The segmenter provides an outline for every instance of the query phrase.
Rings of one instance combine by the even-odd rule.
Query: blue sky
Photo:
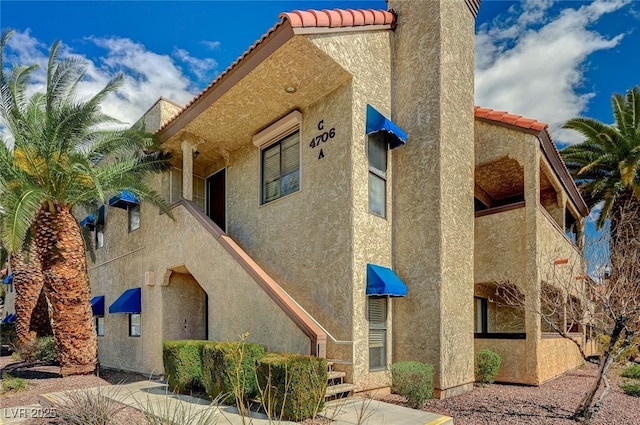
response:
[[[161,95],[184,104],[221,72],[277,21],[279,12],[298,9],[321,8],[386,8],[385,1],[157,1],[47,1],[43,2],[1,0],[0,5],[0,25],[16,30],[10,46],[8,62],[46,64],[47,47],[57,38],[65,44],[65,55],[80,55],[90,62],[89,79],[80,89],[94,93],[119,71],[129,76],[119,97],[110,99],[105,105],[106,112],[126,122],[133,122]],[[615,92],[623,92],[639,83],[640,57],[640,3],[627,0],[567,1],[542,0],[509,1],[482,0],[476,27],[476,104],[528,116],[548,123],[553,137],[560,146],[581,141],[578,135],[561,129],[562,123],[575,116],[590,116],[605,122],[611,122],[610,97]]]

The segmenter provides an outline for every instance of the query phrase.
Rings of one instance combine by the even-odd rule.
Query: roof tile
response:
[[[211,89],[234,68],[283,24],[287,19],[293,28],[314,27],[323,27],[340,28],[369,25],[389,25],[395,23],[395,17],[393,13],[385,10],[371,10],[336,9],[332,10],[312,10],[302,11],[296,10],[279,14],[280,21],[271,28],[226,69],[201,92],[198,94],[170,119],[161,126],[158,131],[162,131],[172,123],[180,115],[206,93]]]

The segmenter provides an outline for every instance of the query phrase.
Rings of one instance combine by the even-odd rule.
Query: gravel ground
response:
[[[595,365],[589,364],[561,376],[538,387],[496,384],[475,388],[471,392],[445,400],[428,400],[423,410],[453,417],[456,425],[468,425],[493,424],[508,425],[513,424],[564,425],[577,424],[570,417],[582,397],[594,379],[597,369]],[[640,398],[625,395],[618,385],[622,380],[615,369],[609,373],[611,390],[600,412],[595,416],[594,425],[640,425]],[[383,397],[383,401],[399,404],[404,404],[404,399],[396,394]]]

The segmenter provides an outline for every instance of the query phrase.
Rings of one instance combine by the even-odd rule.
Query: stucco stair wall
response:
[[[324,356],[326,336],[323,331],[307,313],[236,244],[190,201],[183,200],[172,207],[173,223],[169,217],[163,217],[166,222],[162,227],[171,231],[163,233],[163,241],[155,246],[170,254],[164,264],[165,284],[170,281],[170,273],[191,273],[208,295],[208,338],[214,340],[237,341],[247,332],[249,341],[264,345],[270,351],[291,352]]]

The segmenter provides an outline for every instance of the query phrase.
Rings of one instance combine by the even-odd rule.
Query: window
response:
[[[369,341],[369,370],[378,370],[386,368],[387,334],[387,297],[368,297]]]
[[[133,206],[128,207],[128,221],[129,233],[140,228],[140,218],[141,220],[140,211],[140,204]]]
[[[261,153],[262,181],[261,185],[262,187],[261,204],[267,203],[299,190],[300,186],[300,132],[296,131],[263,149]]]
[[[96,316],[95,319],[95,324],[96,328],[97,336],[104,336],[104,316]]]
[[[98,224],[96,224],[95,231],[95,240],[96,248],[102,248],[104,245],[104,225]]]
[[[474,328],[475,326],[474,332],[484,334],[488,333],[488,300],[484,298],[474,297],[474,315],[475,319]]]
[[[129,336],[135,337],[139,337],[141,334],[141,315],[139,314],[129,314]]]
[[[384,137],[384,133],[380,132],[368,135],[368,142],[369,178],[369,211],[373,214],[386,218],[386,191],[387,169],[387,144]]]
[[[183,187],[183,173],[182,169],[173,167],[170,171],[169,196],[168,200],[170,204],[177,202],[182,199]],[[193,195],[193,201],[203,213],[205,210],[205,179],[194,174],[192,179]]]

